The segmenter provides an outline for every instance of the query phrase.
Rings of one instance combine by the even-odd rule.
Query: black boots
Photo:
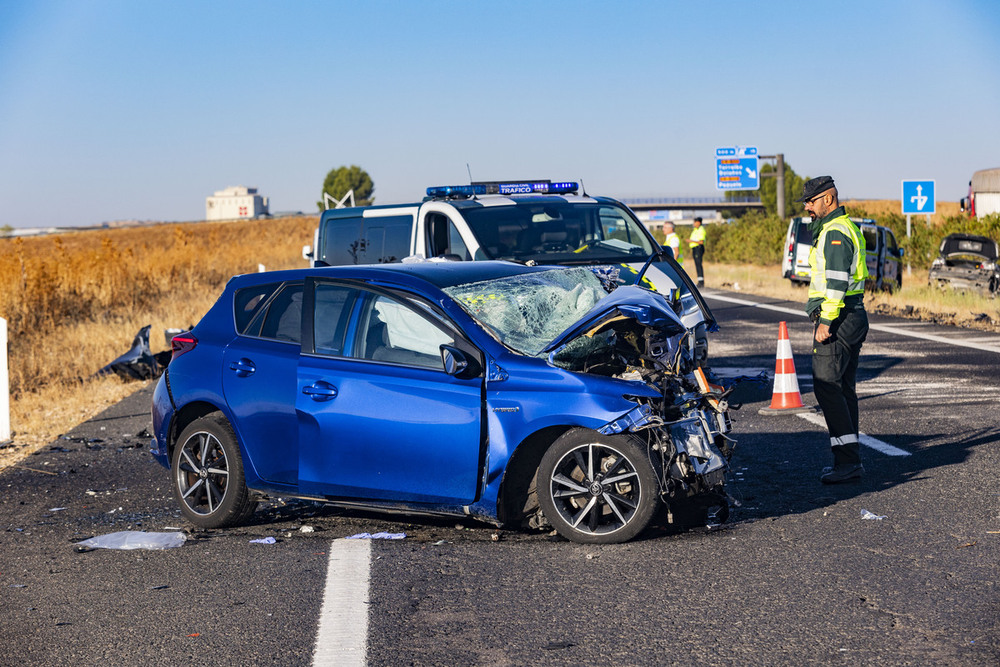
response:
[[[860,459],[860,443],[852,443],[844,446],[835,446],[831,447],[834,458],[834,465],[823,469],[820,481],[825,484],[837,484],[861,478],[865,472]]]

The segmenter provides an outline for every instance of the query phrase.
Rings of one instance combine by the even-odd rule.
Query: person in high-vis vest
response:
[[[682,262],[681,242],[679,236],[675,231],[674,223],[669,221],[664,224],[665,237],[665,241],[664,245],[671,248],[674,258],[678,263]]]
[[[868,275],[865,260],[865,238],[839,203],[839,195],[831,176],[823,176],[806,181],[801,199],[812,220],[809,227],[814,239],[810,254],[811,278],[805,310],[814,323],[812,365],[814,392],[827,424],[834,464],[823,469],[820,479],[822,483],[833,484],[858,479],[864,472],[860,455],[858,401],[856,390],[856,376],[861,348],[870,327],[863,302],[865,281]]]
[[[696,270],[698,287],[704,287],[704,276],[702,262],[705,250],[706,232],[702,225],[702,217],[695,217],[693,224],[693,228],[689,238],[689,245]]]

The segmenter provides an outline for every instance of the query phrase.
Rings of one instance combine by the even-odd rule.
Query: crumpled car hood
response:
[[[584,335],[595,335],[619,319],[631,319],[641,324],[661,330],[665,335],[674,335],[684,333],[686,328],[667,301],[661,294],[633,285],[628,285],[620,287],[602,299],[583,317],[566,329],[543,349],[542,353],[549,353]]]

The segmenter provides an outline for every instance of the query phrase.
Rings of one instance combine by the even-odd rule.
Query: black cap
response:
[[[830,176],[821,176],[809,180],[804,184],[802,196],[795,201],[798,202],[803,202],[816,196],[830,189],[835,187],[834,179]]]

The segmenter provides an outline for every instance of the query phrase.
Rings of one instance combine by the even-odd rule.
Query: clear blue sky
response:
[[[204,218],[205,197],[230,185],[256,186],[271,199],[271,211],[315,211],[324,175],[338,165],[360,164],[374,178],[378,204],[418,200],[428,185],[468,182],[467,163],[475,180],[514,178],[582,179],[589,192],[620,197],[715,195],[715,147],[756,145],[762,154],[781,153],[800,176],[834,175],[845,198],[899,198],[901,179],[935,179],[940,202],[963,197],[973,170],[1000,166],[1000,7],[996,0],[903,0],[808,3],[798,1],[628,2],[222,2],[102,0],[3,0],[0,4],[0,226],[90,225],[113,220],[194,220]]]

